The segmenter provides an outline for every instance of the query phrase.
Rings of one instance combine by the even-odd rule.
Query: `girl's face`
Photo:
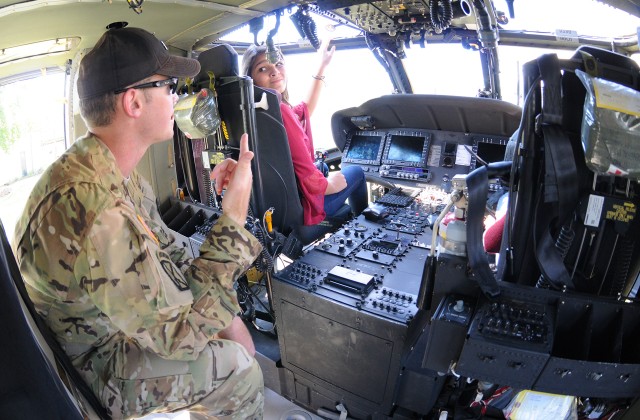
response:
[[[285,66],[283,61],[279,61],[274,64],[268,62],[264,53],[257,55],[251,71],[251,76],[255,85],[265,88],[269,88],[275,90],[281,94],[286,90],[287,83]]]

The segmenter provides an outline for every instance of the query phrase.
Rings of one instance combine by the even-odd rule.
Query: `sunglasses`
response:
[[[137,89],[154,88],[168,86],[169,88],[170,94],[174,94],[176,92],[177,84],[178,79],[176,77],[172,77],[164,80],[155,81],[141,84],[120,89],[114,91],[114,94],[117,94],[125,92],[129,89]]]

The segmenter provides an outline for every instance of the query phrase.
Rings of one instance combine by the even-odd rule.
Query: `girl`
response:
[[[251,45],[244,54],[242,64],[242,72],[253,79],[254,85],[274,90],[280,94],[282,99],[280,105],[284,127],[287,133],[294,169],[301,194],[305,225],[314,225],[337,212],[347,198],[354,215],[360,214],[368,205],[366,182],[362,167],[352,166],[345,168],[340,172],[331,172],[327,179],[315,165],[313,140],[311,130],[310,117],[316,106],[324,81],[324,70],[331,60],[336,47],[328,48],[328,42],[324,41],[320,49],[322,59],[317,72],[313,76],[312,85],[307,99],[296,105],[289,104],[286,70],[282,54],[278,50],[278,59],[274,64],[268,61],[266,55],[266,46]]]

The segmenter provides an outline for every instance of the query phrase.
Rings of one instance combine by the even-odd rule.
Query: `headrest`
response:
[[[229,44],[218,44],[210,49],[202,52],[198,57],[201,67],[200,73],[195,77],[194,82],[197,83],[208,80],[209,76],[207,72],[212,71],[215,77],[222,77],[239,76],[238,59],[236,51]]]

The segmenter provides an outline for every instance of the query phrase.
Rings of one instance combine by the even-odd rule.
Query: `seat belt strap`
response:
[[[478,283],[482,291],[487,298],[496,298],[500,293],[500,289],[497,281],[493,273],[490,268],[487,256],[483,246],[484,219],[488,188],[489,177],[501,172],[508,172],[511,167],[511,162],[497,162],[488,166],[483,166],[471,172],[466,178],[468,193],[468,204],[466,228],[467,236],[467,251],[470,268],[473,277]]]
[[[541,57],[538,61],[539,70],[544,84],[541,123],[541,130],[544,142],[545,166],[543,200],[538,200],[535,215],[535,228],[534,235],[536,259],[542,274],[548,281],[560,288],[565,287],[574,288],[573,282],[551,235],[552,225],[560,226],[566,219],[572,215],[576,207],[578,198],[578,177],[573,148],[569,137],[562,127],[562,103],[561,72],[559,62],[556,55],[548,54]]]

